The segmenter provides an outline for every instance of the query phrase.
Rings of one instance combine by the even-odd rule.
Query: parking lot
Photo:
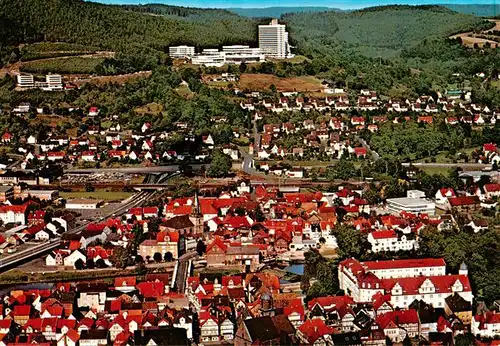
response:
[[[61,184],[80,184],[93,183],[97,184],[102,183],[115,183],[113,182],[129,183],[142,182],[143,176],[144,175],[127,173],[117,172],[102,172],[98,173],[65,173],[61,179]]]

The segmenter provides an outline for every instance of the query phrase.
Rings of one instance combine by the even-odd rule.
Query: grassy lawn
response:
[[[265,74],[241,74],[238,86],[241,90],[253,90],[262,91],[270,89],[271,85],[275,85],[278,91],[316,92],[322,90],[321,82],[318,78],[311,76],[281,78],[273,75]]]
[[[111,121],[105,121],[101,122],[101,127],[105,129],[109,129],[113,124],[113,122]]]
[[[22,64],[21,71],[40,74],[52,73],[71,74],[89,74],[94,72],[95,68],[106,59],[102,57],[95,58],[75,57],[70,57],[68,58],[57,58],[27,62]]]
[[[419,167],[419,169],[421,169],[427,173],[427,174],[432,175],[438,174],[447,175],[450,169],[451,168],[445,167]]]
[[[96,191],[92,192],[76,191],[71,192],[60,192],[60,197],[67,199],[75,199],[79,198],[90,199],[97,199],[107,201],[123,200],[128,198],[134,194],[131,192],[124,192],[120,191],[116,192],[110,191]]]
[[[140,113],[141,115],[148,114],[155,115],[159,115],[164,110],[163,105],[154,102],[140,107],[137,107],[133,110],[137,113]]]
[[[183,85],[182,85],[177,88],[176,89],[177,93],[181,96],[185,98],[187,98],[193,95],[192,91],[189,88],[189,86]]]

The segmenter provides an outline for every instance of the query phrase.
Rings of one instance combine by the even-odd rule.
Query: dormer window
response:
[[[455,292],[459,292],[463,291],[463,286],[461,282],[457,279],[453,285],[452,287],[452,291]]]
[[[402,293],[402,287],[398,284],[400,283],[396,283],[394,287],[392,288],[391,293],[393,295],[401,295]]]

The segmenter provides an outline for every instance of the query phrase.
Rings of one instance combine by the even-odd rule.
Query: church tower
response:
[[[202,234],[204,230],[204,227],[203,216],[201,212],[201,209],[198,195],[198,191],[196,190],[193,203],[192,204],[192,208],[191,213],[189,218],[194,225],[194,233],[197,234]]]

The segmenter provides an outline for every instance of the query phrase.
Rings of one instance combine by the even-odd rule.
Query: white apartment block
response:
[[[34,76],[32,75],[19,74],[18,76],[17,74],[17,86],[21,88],[33,88],[34,86]]]
[[[262,53],[266,56],[281,59],[286,58],[290,56],[290,48],[288,42],[288,34],[286,31],[284,24],[279,24],[277,19],[273,19],[269,25],[259,25],[259,47]]]
[[[46,75],[46,79],[45,86],[46,90],[52,91],[55,90],[62,90],[63,88],[62,80],[62,76],[58,74],[48,74],[50,75]],[[43,86],[42,89],[44,89]]]
[[[169,47],[169,56],[173,58],[187,58],[191,57],[195,55],[195,47],[193,46],[182,45],[180,46],[175,46]]]
[[[45,91],[54,91],[63,89],[62,76],[58,74],[52,74],[46,75],[45,82],[34,81],[34,75],[19,74],[21,75],[17,75],[17,86],[21,88],[39,88]]]

